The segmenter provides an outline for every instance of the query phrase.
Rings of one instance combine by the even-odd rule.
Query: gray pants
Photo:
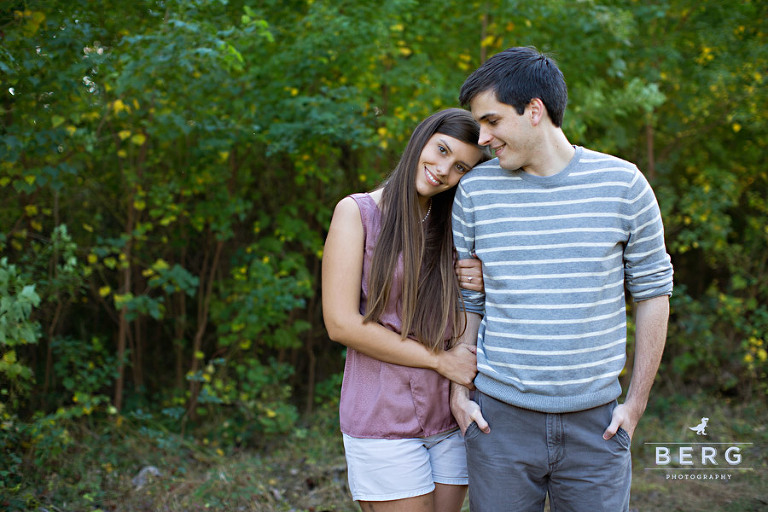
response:
[[[631,470],[630,440],[628,434],[621,428],[611,440],[604,440],[601,435],[610,423],[616,401],[590,410],[567,413],[544,413],[518,408],[477,392],[475,398],[491,428],[491,434],[483,434],[474,423],[469,426],[465,436],[469,476],[469,490],[470,508],[472,512],[523,512],[543,510],[548,491],[551,511],[621,512],[629,509]]]

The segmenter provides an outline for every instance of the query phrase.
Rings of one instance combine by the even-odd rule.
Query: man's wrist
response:
[[[451,405],[460,405],[469,401],[470,390],[466,387],[455,383],[451,383],[450,400]]]

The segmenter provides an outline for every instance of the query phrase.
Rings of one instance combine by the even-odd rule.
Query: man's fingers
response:
[[[616,433],[620,425],[617,419],[613,419],[611,423],[604,432],[603,439],[608,440],[612,438]]]
[[[477,417],[473,418],[479,429],[486,434],[490,433],[490,428],[488,424],[480,412],[477,412],[476,416]]]

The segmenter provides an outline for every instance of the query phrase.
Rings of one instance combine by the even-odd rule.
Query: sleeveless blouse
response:
[[[343,433],[353,437],[395,439],[429,436],[457,428],[449,407],[449,389],[450,381],[433,370],[409,367],[383,362],[350,348],[347,351],[340,401],[340,426]],[[365,241],[360,308],[361,315],[365,313],[368,295],[368,279],[373,252],[381,229],[381,213],[373,198],[368,193],[351,195],[359,207],[364,231]],[[378,323],[399,334],[403,325],[398,313],[402,287],[402,261],[400,261],[393,280],[389,301]]]

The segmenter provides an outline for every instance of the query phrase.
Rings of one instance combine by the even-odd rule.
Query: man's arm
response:
[[[468,427],[472,422],[476,422],[479,428],[486,433],[490,433],[490,428],[482,415],[478,404],[469,398],[470,391],[467,387],[451,382],[451,395],[450,400],[451,410],[461,429],[462,434],[465,434]],[[458,343],[476,347],[477,337],[482,318],[479,314],[467,312],[467,324],[463,335],[459,338]]]
[[[625,402],[614,409],[611,423],[605,431],[603,437],[608,440],[615,434],[619,427],[623,428],[631,438],[637,425],[645,410],[651,389],[660,363],[666,340],[669,311],[669,298],[666,294],[658,297],[642,301],[637,303],[635,353],[633,372]]]

